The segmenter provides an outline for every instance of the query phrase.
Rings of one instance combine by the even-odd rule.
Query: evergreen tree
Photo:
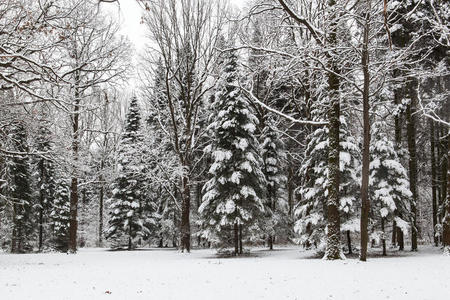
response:
[[[49,215],[54,199],[56,186],[55,177],[55,169],[54,162],[51,156],[52,147],[51,134],[48,122],[41,121],[36,139],[36,149],[44,155],[39,156],[35,166],[35,170],[37,177],[36,186],[39,193],[38,215],[39,234],[38,241],[38,246],[39,250],[42,250],[45,239],[44,234],[47,232],[46,227]]]
[[[9,191],[8,195],[13,205],[13,223],[11,247],[11,252],[18,253],[28,252],[32,250],[31,240],[34,232],[34,228],[32,210],[33,206],[31,194],[31,181],[29,160],[26,154],[29,150],[27,142],[27,135],[26,128],[23,122],[16,120],[11,124],[10,137],[13,144],[13,149],[21,154],[14,155],[7,163],[9,167],[10,181],[7,185]]]
[[[53,248],[59,251],[64,252],[68,252],[69,227],[70,209],[69,186],[68,179],[61,178],[56,180],[55,187],[55,191],[52,204],[50,210],[51,210],[49,215],[50,219],[50,226],[52,230],[53,236],[52,234],[51,244]]]
[[[263,128],[262,137],[261,152],[264,165],[262,170],[265,176],[266,183],[266,197],[267,195],[266,207],[268,212],[268,221],[264,231],[268,234],[268,247],[272,250],[276,235],[281,234],[288,237],[288,225],[287,204],[284,186],[286,179],[283,173],[283,166],[286,156],[283,148],[283,144],[278,133],[274,129],[275,124],[268,120],[264,129]]]
[[[307,247],[314,245],[321,251],[325,250],[326,242],[326,225],[327,223],[326,204],[328,192],[328,170],[327,153],[329,150],[328,127],[323,127],[315,130],[310,136],[308,145],[305,152],[305,160],[299,171],[303,179],[302,187],[298,191],[301,196],[301,200],[295,210],[295,215],[298,219],[295,225],[295,230],[300,236],[298,242]],[[357,175],[359,171],[359,167],[358,163],[360,150],[355,139],[351,135],[345,118],[341,115],[340,138],[340,203],[339,208],[342,226],[340,231],[347,231],[349,237],[349,231],[359,231],[359,224],[357,212],[356,196],[359,188]],[[351,252],[351,246],[349,241],[349,252]]]
[[[135,239],[148,236],[149,232],[146,219],[143,215],[145,192],[143,182],[142,150],[143,137],[140,131],[140,111],[136,97],[132,97],[126,120],[125,129],[122,135],[121,142],[118,152],[118,174],[113,184],[112,198],[110,199],[111,205],[110,219],[106,237],[110,240],[113,248],[120,248],[126,246],[130,250],[135,247]]]
[[[372,239],[381,239],[383,247],[383,254],[386,255],[386,241],[385,224],[388,219],[395,219],[397,225],[407,234],[408,226],[406,221],[401,218],[395,216],[402,216],[408,220],[410,215],[408,202],[412,195],[409,186],[407,171],[401,163],[394,146],[394,143],[388,138],[386,125],[382,121],[372,124],[372,141],[370,149],[371,159],[370,165],[369,190],[372,206],[371,223],[373,227],[371,231],[374,235]],[[374,229],[380,220],[381,232],[378,232]]]
[[[213,162],[209,170],[212,177],[204,186],[203,202],[199,209],[204,227],[204,235],[211,239],[217,238],[222,244],[227,245],[229,236],[234,236],[235,255],[242,251],[242,238],[243,230],[263,219],[264,207],[264,193],[263,188],[265,181],[261,169],[261,160],[258,156],[258,145],[254,133],[256,129],[257,119],[253,113],[248,109],[249,105],[240,93],[238,69],[238,60],[235,52],[230,52],[229,56],[224,64],[223,74],[216,95],[216,104],[218,108],[218,112],[214,122],[210,126],[215,130],[215,138],[212,142],[211,147]]]

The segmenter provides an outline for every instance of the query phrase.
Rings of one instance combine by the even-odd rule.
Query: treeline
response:
[[[17,20],[20,30],[32,32],[24,37],[3,23],[9,35],[0,35],[4,58],[12,61],[0,66],[2,135],[0,143],[1,200],[0,215],[2,246],[14,252],[52,249],[75,252],[81,245],[131,249],[144,246],[177,247],[184,251],[196,247],[232,248],[232,254],[243,254],[244,245],[265,245],[272,249],[276,243],[295,243],[318,250],[328,259],[338,259],[357,250],[365,261],[368,244],[381,246],[383,256],[391,248],[418,250],[418,244],[450,245],[450,221],[448,187],[449,112],[448,3],[441,1],[351,1],[344,4],[333,1],[316,1],[312,7],[283,1],[252,1],[237,17],[225,2],[196,0],[144,1],[142,22],[151,42],[139,62],[140,85],[131,97],[119,87],[127,76],[129,45],[118,37],[115,21],[107,19],[96,1],[67,1],[73,8],[65,13],[49,1],[48,6],[25,5],[23,0],[11,0],[0,7],[2,21]],[[17,19],[22,13],[28,15],[28,23]]]

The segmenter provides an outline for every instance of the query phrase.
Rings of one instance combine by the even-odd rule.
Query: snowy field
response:
[[[214,250],[195,250],[190,254],[183,254],[173,250],[148,249],[129,252],[124,251],[114,252],[103,249],[83,249],[76,255],[56,254],[26,254],[22,255],[0,254],[0,300],[43,299],[75,299],[79,300],[92,299],[246,299],[428,299],[450,299],[450,257],[444,257],[439,249],[421,248],[419,253],[390,254],[387,258],[373,257],[366,263],[359,262],[356,258],[331,262],[312,258],[311,252],[305,252],[295,248],[284,248],[270,252],[266,250],[252,250],[253,256],[237,258],[216,258]]]

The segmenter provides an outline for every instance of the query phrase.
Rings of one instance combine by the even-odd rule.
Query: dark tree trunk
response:
[[[237,256],[239,252],[239,234],[238,225],[236,222],[234,225],[234,255]]]
[[[443,222],[443,244],[445,248],[445,250],[450,256],[450,193],[446,190],[450,190],[450,176],[447,172],[446,175],[446,185],[445,187],[446,193],[445,193],[447,198],[445,202],[444,209],[445,217],[444,215]],[[447,135],[445,139],[446,140],[447,152],[446,151],[447,158],[450,157],[450,145],[449,138],[450,132],[448,131],[447,130]],[[450,170],[449,169],[448,166],[446,172]]]
[[[417,91],[417,87],[418,83],[416,78],[409,78],[409,90],[410,102],[407,107],[407,132],[408,140],[409,162],[409,169],[410,189],[412,194],[412,198],[410,204],[411,208],[412,220],[411,249],[413,251],[417,251],[417,236],[418,232],[417,219],[418,192],[417,187],[417,167],[416,144],[416,119]]]
[[[369,54],[368,49],[369,27],[369,15],[367,12],[364,30],[364,35],[361,66],[362,65],[364,79],[363,94],[363,142],[362,165],[361,197],[362,202],[360,227],[361,233],[361,246],[360,261],[366,261],[367,257],[368,231],[368,225],[370,206],[370,202],[368,192],[369,181],[370,147],[370,120],[369,111],[370,107],[369,100],[370,76],[369,69]]]
[[[348,254],[352,254],[353,253],[352,250],[351,238],[351,234],[350,230],[347,230],[346,234],[347,236],[347,242],[348,250]]]
[[[404,250],[404,236],[403,231],[399,228],[397,228],[397,232],[398,242],[399,250],[402,251]]]
[[[242,254],[243,254],[243,243],[242,230],[243,232],[242,228],[243,226],[241,223],[239,226],[239,253]]]
[[[104,201],[104,186],[102,182],[101,184],[99,194],[99,214],[98,241],[98,246],[101,247],[102,247],[103,243],[103,221]],[[102,176],[99,180],[103,180]]]
[[[395,220],[393,220],[392,235],[391,243],[393,247],[396,247],[397,243],[397,225]]]
[[[432,197],[432,209],[433,233],[434,243],[437,248],[438,244],[438,237],[436,233],[437,219],[437,214],[436,181],[436,169],[435,146],[435,134],[434,121],[430,119],[429,121],[430,129],[430,143],[431,147],[430,151],[431,165],[431,169]]]
[[[40,205],[39,212],[39,236],[38,247],[39,251],[42,251],[43,243],[43,227],[44,219],[43,221],[44,209],[44,194],[42,190],[40,190],[39,201]],[[40,162],[41,174],[41,180],[44,176],[44,161],[42,158]]]
[[[334,61],[329,56],[329,66],[332,71],[327,73],[330,106],[328,110],[329,143],[328,160],[328,182],[327,217],[327,235],[325,259],[331,260],[340,259],[341,255],[340,226],[339,199],[340,173],[339,169],[340,149],[340,104],[339,89],[340,83],[338,75],[340,70]],[[337,44],[337,24],[334,20],[330,27],[331,29],[328,41],[330,46]],[[334,0],[329,0],[327,5],[331,8],[337,4]]]
[[[382,239],[382,255],[385,256],[387,255],[386,248],[386,241],[385,224],[385,219],[383,216],[381,219],[381,228],[383,236]]]
[[[189,254],[191,248],[190,241],[190,195],[189,178],[189,174],[187,173],[182,176],[182,201],[181,224],[181,249],[182,251],[186,250]],[[186,168],[185,172],[190,169]]]
[[[70,195],[70,209],[69,232],[69,239],[68,248],[71,253],[76,253],[77,249],[77,235],[78,223],[77,219],[78,205],[78,172],[77,168],[79,145],[79,127],[80,105],[80,94],[78,91],[78,87],[76,87],[74,97],[74,111],[72,117],[72,152],[73,166],[71,182]],[[75,82],[78,84],[80,80],[79,74],[76,74],[75,78]]]

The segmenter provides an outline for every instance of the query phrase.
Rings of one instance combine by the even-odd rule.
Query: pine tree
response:
[[[21,154],[13,156],[7,163],[9,167],[10,181],[7,186],[9,190],[9,197],[13,204],[13,225],[11,247],[11,252],[18,253],[28,252],[32,250],[31,240],[34,232],[34,228],[32,211],[33,204],[31,194],[31,181],[29,160],[27,154],[28,150],[27,137],[27,132],[23,121],[16,120],[11,124],[11,128],[9,133],[13,144],[14,150]]]
[[[268,234],[268,243],[270,250],[272,250],[276,234],[282,234],[287,237],[288,218],[287,213],[287,204],[284,186],[286,179],[283,173],[283,161],[287,158],[283,149],[283,144],[278,133],[274,129],[275,125],[271,121],[267,120],[265,123],[266,125],[262,133],[262,137],[261,152],[264,165],[262,170],[265,176],[266,183],[266,197],[267,195],[266,207],[268,212],[268,221],[264,231]]]
[[[69,234],[70,204],[69,192],[69,183],[67,179],[61,178],[56,180],[55,187],[55,191],[53,201],[50,210],[51,210],[49,215],[50,221],[50,225],[52,232],[51,246],[55,249],[62,252],[68,252]]]
[[[295,210],[295,215],[298,219],[295,225],[295,230],[300,236],[298,240],[300,244],[309,247],[314,245],[321,251],[325,251],[326,241],[326,225],[327,223],[326,204],[328,192],[328,170],[327,153],[329,150],[328,133],[329,129],[326,127],[315,129],[309,138],[309,142],[305,152],[305,159],[299,172],[304,180],[302,186],[298,191],[301,196],[301,200]],[[359,188],[357,175],[359,168],[358,162],[360,150],[355,139],[351,135],[345,118],[341,115],[340,138],[340,201],[339,210],[342,224],[341,231],[346,231],[349,239],[349,233],[355,231],[359,231],[359,223],[357,213],[356,195]],[[351,252],[351,245],[348,250]]]
[[[39,250],[41,251],[44,245],[45,239],[44,234],[46,234],[46,225],[48,222],[49,213],[53,203],[56,186],[55,177],[55,169],[54,162],[51,156],[52,147],[53,147],[51,140],[51,134],[48,122],[41,121],[36,139],[36,149],[44,155],[38,157],[35,168],[36,168],[37,178],[36,187],[39,192],[38,217],[39,232],[38,245]]]
[[[110,199],[111,205],[110,218],[106,238],[110,240],[113,248],[120,248],[125,246],[130,250],[135,247],[135,239],[148,236],[149,230],[146,223],[146,219],[143,215],[144,203],[143,177],[142,154],[143,149],[142,144],[143,138],[140,132],[140,112],[136,96],[133,97],[130,103],[125,126],[118,152],[118,174],[113,184],[112,198]]]
[[[397,225],[407,234],[408,227],[407,223],[408,219],[406,221],[401,218],[396,216],[403,216],[404,218],[410,215],[408,202],[412,195],[409,186],[407,171],[401,163],[394,146],[394,143],[388,138],[386,125],[382,121],[372,124],[372,141],[370,149],[371,157],[370,166],[369,193],[372,205],[372,211],[371,220],[372,228],[371,232],[376,235],[371,238],[381,239],[383,247],[383,255],[386,255],[386,241],[385,224],[388,219],[395,219]],[[374,228],[380,220],[381,232],[377,232]]]
[[[257,119],[253,113],[249,110],[247,101],[242,97],[239,86],[238,60],[235,52],[230,52],[229,56],[224,64],[223,74],[216,95],[216,104],[218,108],[218,113],[215,120],[211,125],[215,132],[215,138],[212,142],[211,147],[213,162],[209,170],[212,177],[204,186],[203,202],[199,209],[204,229],[204,235],[211,239],[217,238],[222,245],[229,245],[229,237],[234,235],[234,255],[242,251],[242,235],[244,231],[254,224],[263,219],[264,207],[263,201],[264,197],[262,188],[265,184],[264,176],[261,171],[261,162],[257,152],[258,146],[254,133],[256,129]]]

